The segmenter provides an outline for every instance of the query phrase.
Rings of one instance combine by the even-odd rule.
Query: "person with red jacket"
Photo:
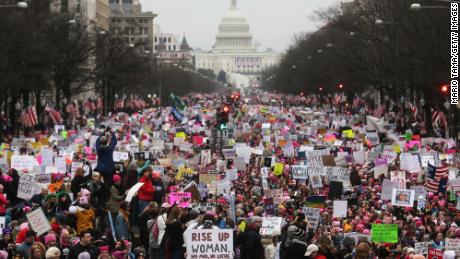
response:
[[[138,199],[138,209],[139,214],[137,215],[140,215],[148,205],[148,204],[154,200],[154,195],[155,189],[152,182],[152,170],[149,166],[142,171],[142,176],[139,180],[140,183],[144,183],[140,188],[137,195]]]
[[[4,188],[3,185],[0,184],[0,216],[4,216],[6,211],[7,205],[8,207],[9,202],[3,193]]]

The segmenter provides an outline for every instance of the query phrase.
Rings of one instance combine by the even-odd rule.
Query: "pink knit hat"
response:
[[[52,233],[50,233],[46,235],[44,239],[45,240],[45,244],[46,246],[49,242],[53,241],[56,241],[56,236]]]

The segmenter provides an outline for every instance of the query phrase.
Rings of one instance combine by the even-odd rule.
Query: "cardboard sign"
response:
[[[192,229],[185,232],[185,237],[186,251],[187,259],[212,258],[233,258],[233,229]]]
[[[460,239],[445,238],[445,250],[449,250],[457,252],[456,253],[456,254],[460,253]]]
[[[35,177],[35,182],[39,184],[47,184],[51,183],[52,177],[52,175],[50,174],[36,174]]]
[[[211,174],[207,173],[209,174],[200,174],[199,177],[199,181],[200,183],[211,184],[219,179],[217,174]]]
[[[38,194],[42,191],[39,185],[35,182],[35,174],[33,174],[18,172],[19,176],[19,184],[18,186],[17,197],[24,200],[29,200],[31,199],[33,195]]]
[[[306,152],[306,156],[305,161],[306,165],[310,167],[319,167],[324,165],[323,162],[323,158],[322,154],[318,154],[311,152]]]
[[[395,206],[408,207],[412,207],[414,202],[415,195],[415,191],[413,190],[400,189],[394,188],[392,194],[392,205]]]
[[[260,235],[265,236],[270,236],[279,235],[281,234],[281,230],[282,218],[280,217],[264,217],[263,220],[262,226],[260,230]]]
[[[398,183],[397,184],[397,188],[402,189],[406,189],[406,173],[403,171],[390,171],[391,181]]]
[[[398,225],[396,224],[372,224],[372,230],[371,228],[372,238],[372,242],[379,243],[397,243],[398,241]]]
[[[19,171],[32,172],[35,166],[39,166],[37,161],[33,156],[23,155],[13,155],[11,158],[11,168],[13,168]]]
[[[50,224],[43,211],[42,208],[39,208],[26,215],[26,216],[32,228],[37,234],[37,236],[40,236],[48,232],[51,228]]]
[[[397,182],[394,182],[388,179],[384,179],[383,182],[382,186],[381,199],[384,200],[391,200],[392,198],[393,189],[396,188],[397,188],[398,184]]]
[[[191,198],[192,196],[190,192],[183,192],[179,193],[170,193],[169,196],[169,204],[173,205],[175,204],[182,208],[188,208],[191,202]]]
[[[307,166],[301,165],[293,165],[291,168],[291,172],[293,179],[308,179]]]
[[[277,176],[281,175],[283,172],[284,165],[281,163],[275,163],[274,170],[274,175]]]
[[[346,200],[334,200],[333,203],[333,217],[346,217],[347,213],[348,203]]]
[[[318,208],[303,207],[302,210],[302,211],[305,215],[313,229],[315,231],[319,223],[320,217],[320,209]]]
[[[120,162],[129,160],[129,153],[127,152],[122,152],[114,151],[113,154],[113,158],[114,162]]]
[[[428,242],[418,242],[414,244],[415,252],[417,254],[428,255]]]

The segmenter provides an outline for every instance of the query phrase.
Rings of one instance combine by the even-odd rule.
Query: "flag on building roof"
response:
[[[428,191],[436,193],[441,192],[445,192],[447,184],[449,171],[449,167],[446,165],[442,165],[438,167],[428,164],[428,170],[426,180],[426,186],[428,190]]]

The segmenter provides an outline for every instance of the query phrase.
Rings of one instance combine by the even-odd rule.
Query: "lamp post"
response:
[[[24,9],[28,8],[28,4],[25,2],[18,2],[17,4],[11,5],[0,5],[0,8],[17,8]]]

